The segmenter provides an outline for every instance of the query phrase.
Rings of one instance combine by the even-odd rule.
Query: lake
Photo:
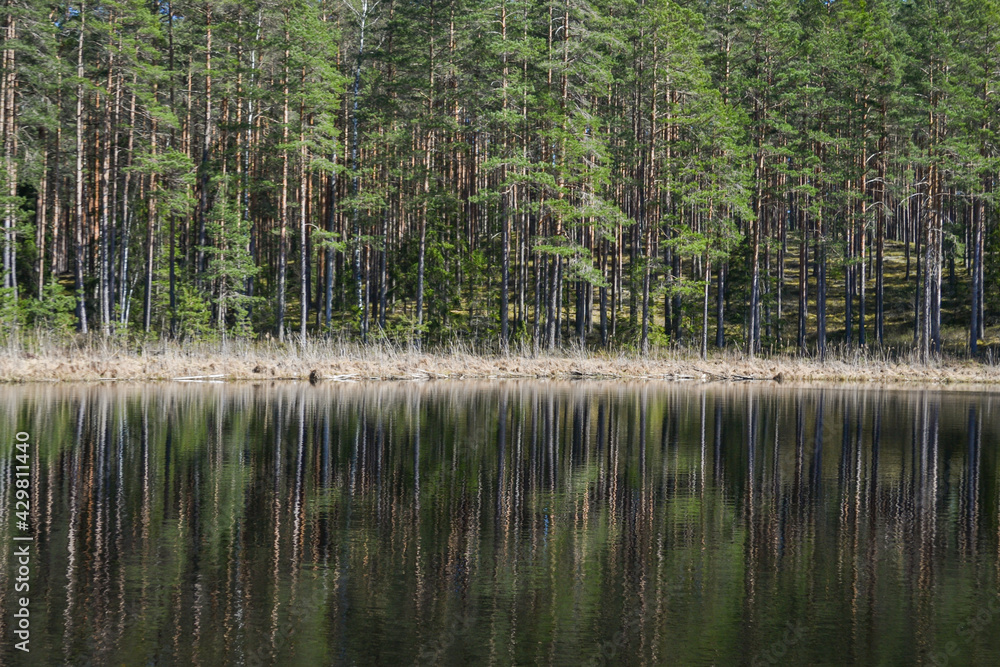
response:
[[[76,665],[751,664],[993,664],[1000,653],[1000,494],[997,447],[1000,442],[1000,393],[838,387],[608,382],[433,381],[420,383],[23,385],[0,387],[0,609],[0,664]],[[30,543],[30,654],[15,649],[17,548]],[[30,528],[18,530],[15,504],[18,432],[30,450]]]

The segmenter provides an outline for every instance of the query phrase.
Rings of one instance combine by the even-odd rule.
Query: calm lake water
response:
[[[0,387],[0,609],[0,663],[49,665],[606,664],[994,664],[1000,652],[999,393],[666,384],[445,381],[419,384],[193,384]],[[17,431],[29,432],[32,446],[31,654],[14,650],[14,446]]]

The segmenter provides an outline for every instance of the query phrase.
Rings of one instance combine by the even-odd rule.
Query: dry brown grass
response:
[[[0,382],[58,381],[155,381],[215,375],[220,380],[316,379],[322,381],[459,379],[464,378],[592,378],[812,382],[871,382],[897,384],[1000,384],[1000,366],[949,357],[921,364],[913,356],[840,350],[823,364],[814,359],[793,356],[747,357],[737,352],[718,353],[702,361],[688,351],[657,350],[646,356],[633,353],[562,352],[533,355],[527,350],[505,354],[479,352],[461,344],[436,352],[423,352],[410,348],[381,344],[364,346],[349,342],[315,342],[302,349],[296,346],[267,343],[235,342],[209,345],[157,344],[131,349],[102,340],[70,345],[36,341],[29,345],[9,345],[0,352]]]

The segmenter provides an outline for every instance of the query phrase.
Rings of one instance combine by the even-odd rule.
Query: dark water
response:
[[[281,385],[36,386],[0,388],[0,537],[1,663],[50,665],[601,664],[995,664],[1000,652],[998,437],[1000,433],[1000,394],[660,384],[442,382],[429,384]],[[30,655],[14,650],[13,472],[15,432],[29,432],[33,458]]]

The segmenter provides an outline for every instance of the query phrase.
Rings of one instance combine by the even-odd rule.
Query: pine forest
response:
[[[39,331],[127,340],[269,339],[295,345],[334,336],[429,346],[460,339],[508,350],[683,347],[703,356],[726,346],[753,355],[792,350],[822,358],[835,347],[910,350],[927,359],[945,351],[983,357],[1000,349],[1000,289],[1000,237],[997,191],[1000,149],[1000,1],[988,0],[318,0],[93,1],[4,0],[0,20],[0,206],[3,223],[0,334],[7,338]]]

